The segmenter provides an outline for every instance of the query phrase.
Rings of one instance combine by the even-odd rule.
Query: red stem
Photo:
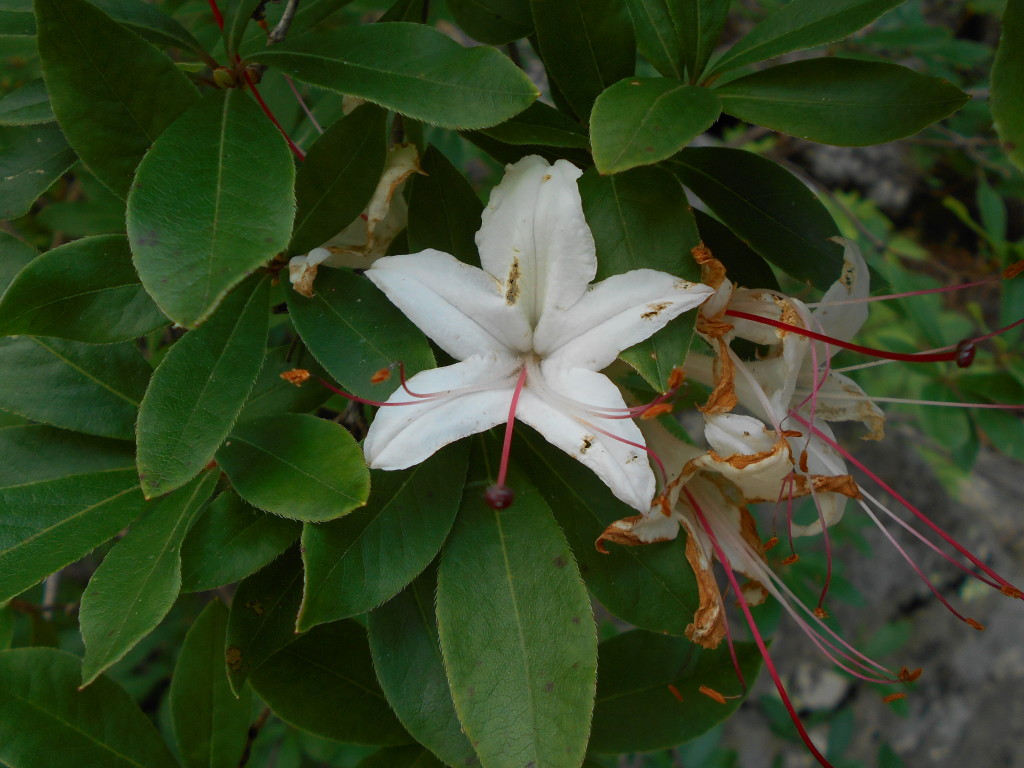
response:
[[[305,159],[305,153],[294,143],[262,97],[257,88],[248,71],[243,68],[242,72],[247,84],[255,97],[262,110],[277,128],[286,141],[293,154],[301,161]]]

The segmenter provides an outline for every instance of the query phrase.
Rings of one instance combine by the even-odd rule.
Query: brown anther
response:
[[[783,436],[789,438],[798,438],[803,437],[803,433],[797,430],[783,430],[782,433]]]
[[[829,617],[829,613],[821,606],[815,608],[813,612],[816,617],[820,619],[824,619]]]
[[[799,460],[799,466],[802,472],[807,473],[809,472],[808,465],[808,452],[805,450],[803,450],[800,455]]]
[[[670,391],[673,391],[679,388],[685,381],[685,372],[681,366],[675,366],[670,373],[668,380],[668,386]]]
[[[922,673],[922,668],[918,668],[911,670],[905,666],[900,669],[898,675],[898,679],[903,682],[913,682],[917,680]]]
[[[391,367],[386,367],[378,370],[370,377],[371,384],[378,384],[387,381],[391,376]]]
[[[721,704],[726,704],[726,697],[717,691],[705,685],[701,685],[699,688],[699,692]]]
[[[882,700],[885,703],[889,703],[906,698],[908,694],[900,692],[901,693],[893,693],[885,696]]]
[[[980,623],[972,618],[965,618],[965,622],[974,629],[980,631],[985,631],[985,626]]]
[[[204,468],[204,470],[209,470],[214,468],[218,466],[218,465],[215,459],[211,459],[208,463]]]
[[[799,555],[794,553],[787,557],[782,560],[781,563],[783,565],[790,565],[796,563],[799,559]]]
[[[311,374],[308,370],[297,368],[280,373],[280,378],[296,386],[300,386],[309,379]]]
[[[779,544],[779,540],[777,536],[772,536],[764,543],[763,548],[765,552],[769,551]]]
[[[1024,599],[1024,592],[1017,588],[1010,585],[1004,585],[1000,590],[1002,594],[1015,599]]]
[[[1005,268],[1002,273],[1003,279],[1012,279],[1024,272],[1024,260],[1020,260],[1015,263]]]
[[[641,420],[648,420],[656,418],[661,415],[673,412],[673,406],[669,403],[658,403],[660,404],[653,405],[642,412],[640,416]]]
[[[682,695],[679,691],[677,687],[672,684],[668,684],[667,687],[670,693],[675,697],[677,701],[682,702],[684,700]]]

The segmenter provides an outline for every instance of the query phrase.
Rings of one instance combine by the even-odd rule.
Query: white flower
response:
[[[550,442],[591,468],[616,496],[640,511],[649,509],[656,481],[644,453],[644,441],[615,385],[599,371],[613,362],[620,351],[652,335],[675,317],[705,300],[713,290],[654,270],[639,269],[590,285],[597,267],[593,237],[585,220],[576,181],[581,171],[564,160],[552,165],[534,155],[508,167],[502,183],[493,192],[476,239],[483,269],[460,262],[451,255],[433,250],[378,259],[365,274],[425,333],[460,363],[419,373],[390,397],[388,404],[410,403],[403,407],[381,407],[363,445],[368,464],[375,469],[400,469],[419,463],[446,444],[517,418],[532,426]]]

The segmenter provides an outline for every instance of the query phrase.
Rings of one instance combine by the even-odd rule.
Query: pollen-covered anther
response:
[[[380,384],[390,379],[391,375],[391,367],[386,367],[378,370],[370,377],[371,384]]]
[[[829,617],[829,612],[820,606],[815,608],[813,612],[815,616],[820,619],[825,619]]]
[[[794,553],[788,556],[781,561],[781,565],[787,566],[794,564],[799,561],[799,555]]]
[[[887,704],[899,700],[907,698],[907,694],[902,692],[889,694],[883,697],[882,701]]]
[[[779,544],[779,538],[775,536],[771,536],[764,544],[762,549],[766,552],[769,551],[775,547]]]
[[[1003,585],[1000,590],[1006,596],[1017,599],[1024,599],[1024,592],[1017,588],[1010,585]]]
[[[700,693],[723,705],[727,703],[727,698],[736,698],[734,697],[727,697],[719,692],[705,685],[702,685],[698,688]]]
[[[310,378],[310,372],[305,369],[296,368],[291,370],[282,372],[280,378],[296,386],[300,386]]]
[[[658,403],[641,412],[640,417],[643,420],[650,420],[673,411],[673,405],[670,403]]]
[[[900,669],[898,675],[898,679],[903,682],[913,682],[917,680],[922,673],[922,668],[918,668],[911,670],[905,666]]]
[[[985,631],[985,626],[979,622],[972,618],[968,617],[964,619],[965,623],[972,627],[974,629],[980,631]]]
[[[672,684],[668,684],[667,688],[672,695],[677,701],[682,702],[684,701],[683,697],[677,687]]]
[[[670,373],[668,380],[669,391],[673,391],[679,388],[684,383],[686,376],[684,369],[679,366],[675,366]]]

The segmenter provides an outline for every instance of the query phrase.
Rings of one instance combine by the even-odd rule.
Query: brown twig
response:
[[[247,734],[246,743],[238,764],[238,768],[244,768],[251,757],[252,745],[269,718],[271,711],[269,707],[265,707],[250,727]]]
[[[297,11],[300,0],[288,0],[288,1],[281,18],[278,23],[268,35],[267,45],[272,45],[284,40],[295,15]]]

